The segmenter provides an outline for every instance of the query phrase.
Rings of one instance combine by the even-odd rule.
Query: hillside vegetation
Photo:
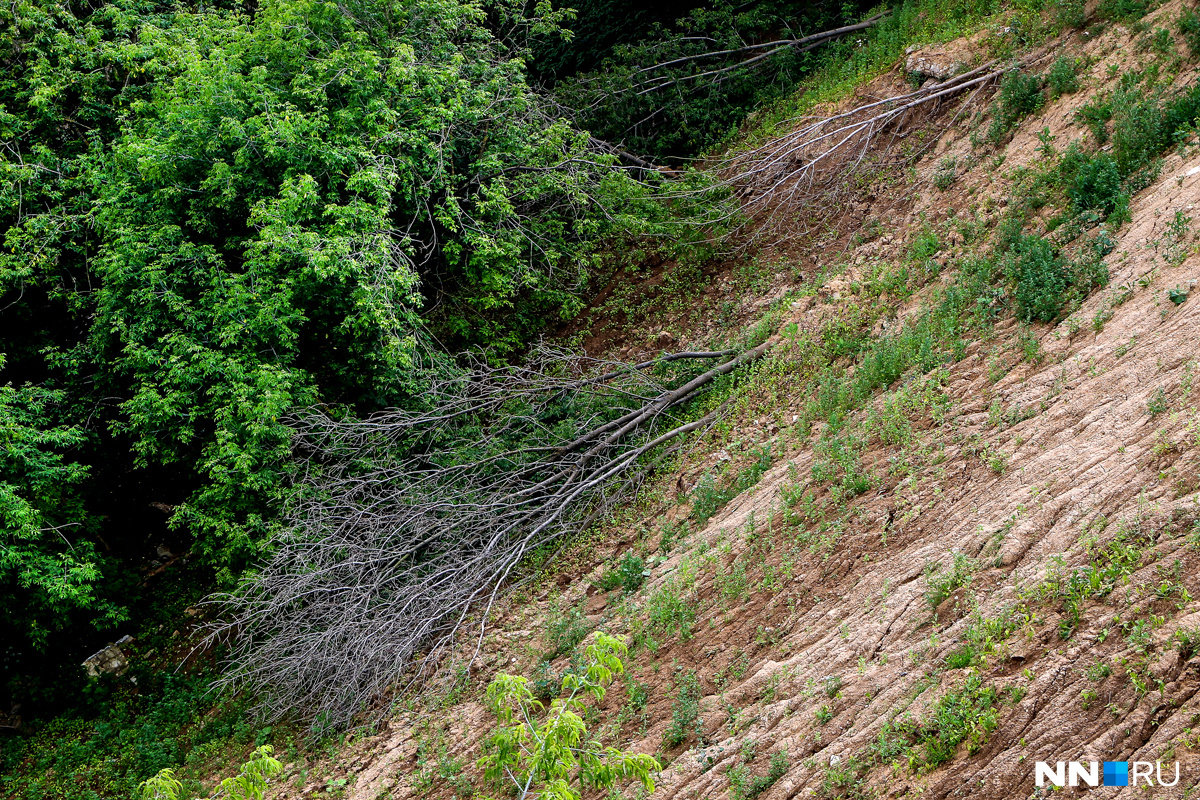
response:
[[[100,4],[88,12],[36,4],[16,15],[4,40],[5,248],[0,257],[0,543],[7,702],[27,723],[3,741],[1,792],[14,797],[124,797],[157,773],[159,796],[206,797],[247,761],[271,798],[520,796],[710,798],[1033,796],[1035,761],[1178,761],[1183,779],[1153,796],[1189,797],[1200,782],[1200,476],[1195,355],[1200,179],[1200,13],[1194,2],[1052,1],[795,8],[767,3],[681,12],[641,37],[595,34],[596,3],[572,12],[436,2],[182,7]],[[767,68],[729,65],[730,83],[658,103],[642,91],[641,64],[684,58],[686,84],[721,50],[866,20],[870,26]],[[136,631],[130,673],[85,681],[75,664],[119,632]],[[658,171],[650,161],[699,155],[685,171]],[[578,52],[563,31],[584,21]]]

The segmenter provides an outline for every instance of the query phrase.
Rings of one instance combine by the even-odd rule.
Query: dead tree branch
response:
[[[795,220],[803,210],[811,222],[824,221],[814,202],[820,196],[822,208],[835,208],[838,195],[847,190],[860,168],[868,159],[875,170],[893,170],[910,163],[937,140],[929,137],[918,146],[897,147],[896,140],[918,111],[937,108],[941,102],[974,88],[967,101],[972,103],[979,89],[997,81],[1006,71],[991,61],[968,72],[918,90],[864,104],[827,116],[802,118],[792,131],[751,149],[731,155],[715,167],[720,185],[734,192],[742,209],[760,233],[776,230],[774,223],[783,218]],[[892,141],[880,146],[879,139],[889,133]]]
[[[720,75],[748,67],[788,50],[793,50],[797,53],[807,52],[830,41],[874,26],[890,15],[890,11],[884,11],[862,22],[800,38],[779,40],[737,48],[713,51],[680,57],[637,70],[636,75],[652,72],[699,60],[724,57],[763,50],[767,51],[722,67],[684,76],[656,79],[648,86],[640,89],[636,94],[643,95],[693,80]]]
[[[691,421],[679,411],[719,377],[761,357],[775,342],[774,338],[750,350],[678,353],[632,366],[589,360],[543,346],[524,366],[499,368],[482,365],[431,386],[419,408],[392,411],[361,420],[341,421],[313,409],[294,420],[295,449],[303,469],[270,560],[235,592],[212,599],[224,608],[226,622],[213,634],[232,641],[231,668],[221,683],[254,690],[271,718],[298,711],[316,726],[344,726],[391,687],[404,687],[429,675],[467,619],[481,607],[480,637],[496,597],[526,555],[580,530],[630,495],[648,470],[647,457],[681,445],[680,437],[710,425],[719,411]],[[715,359],[720,364],[674,386],[653,374],[652,366]]]

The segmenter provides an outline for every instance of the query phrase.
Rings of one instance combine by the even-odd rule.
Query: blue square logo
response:
[[[1107,761],[1103,763],[1103,786],[1129,786],[1128,762],[1113,762]]]

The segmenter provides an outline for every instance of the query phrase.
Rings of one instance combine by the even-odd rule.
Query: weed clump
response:
[[[559,609],[548,618],[544,633],[544,640],[548,646],[547,658],[552,659],[570,652],[587,636],[591,629],[585,619],[582,609],[578,608]]]
[[[596,585],[603,591],[611,591],[621,587],[626,593],[632,593],[641,587],[644,582],[645,561],[633,552],[626,554],[616,568],[608,571],[598,580]]]
[[[702,735],[699,723],[699,704],[701,696],[699,681],[694,671],[681,673],[677,682],[678,692],[672,710],[672,720],[664,734],[664,744],[669,748],[677,746],[686,741],[693,732],[698,738]]]
[[[1187,45],[1193,58],[1200,54],[1200,14],[1195,9],[1187,8],[1182,11],[1177,23],[1177,29]]]
[[[1128,196],[1124,194],[1121,173],[1115,160],[1108,153],[1100,153],[1092,157],[1079,154],[1075,159],[1064,159],[1064,169],[1072,175],[1065,190],[1076,213],[1099,209],[1107,216],[1128,203]]]
[[[1098,9],[1098,14],[1101,19],[1118,22],[1129,22],[1139,19],[1147,13],[1148,7],[1145,0],[1101,0]]]
[[[1024,322],[1035,321],[1050,322],[1057,317],[1066,299],[1068,289],[1071,282],[1065,259],[1058,254],[1052,244],[1044,239],[1030,236],[1022,237],[1009,255],[1005,271],[1009,279],[1014,285],[1014,297],[1017,307],[1017,315]]]
[[[1037,76],[1018,70],[1013,70],[1006,75],[1001,84],[1000,95],[994,110],[994,117],[988,133],[989,140],[995,143],[1000,142],[1016,123],[1021,118],[1039,109],[1043,102],[1041,79]]]
[[[1076,92],[1080,87],[1077,75],[1078,61],[1065,55],[1056,60],[1046,74],[1045,78],[1051,101],[1063,95]]]
[[[973,754],[980,749],[990,733],[998,724],[997,706],[1001,697],[994,687],[984,686],[979,675],[970,675],[959,691],[946,693],[936,704],[931,718],[917,729],[919,744],[923,745],[923,752],[910,754],[910,760],[932,769],[952,758],[959,745],[968,740],[968,753]]]
[[[731,796],[737,800],[753,800],[773,785],[785,775],[790,765],[789,757],[786,750],[778,750],[771,758],[767,774],[759,776],[751,775],[748,768],[744,764],[729,770],[729,775],[732,791]]]
[[[926,599],[931,608],[936,608],[957,589],[970,583],[976,566],[974,562],[962,552],[956,552],[950,568],[944,570],[941,564],[930,564],[926,566],[925,571],[928,587],[926,594]]]

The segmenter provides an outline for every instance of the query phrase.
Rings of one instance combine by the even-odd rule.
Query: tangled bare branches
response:
[[[343,726],[389,688],[425,677],[473,610],[481,610],[480,637],[493,601],[524,556],[582,528],[638,487],[650,464],[680,444],[679,436],[709,425],[717,412],[685,423],[678,410],[717,378],[763,355],[774,339],[748,351],[683,353],[637,365],[597,362],[543,347],[524,367],[493,368],[484,365],[432,387],[420,409],[387,412],[364,420],[338,421],[314,409],[295,421],[296,447],[305,469],[271,560],[236,593],[218,598],[228,612],[223,631],[233,640],[232,668],[223,682],[256,690],[271,717],[297,710],[319,726]],[[719,365],[672,387],[649,369],[665,362],[692,362],[718,359]]]
[[[940,83],[907,93],[866,103],[833,115],[800,119],[793,131],[747,151],[737,153],[716,166],[722,184],[737,193],[743,210],[761,231],[774,229],[772,224],[783,218],[795,219],[801,208],[814,222],[822,216],[812,205],[818,196],[823,208],[834,208],[838,196],[849,187],[860,166],[871,157],[873,169],[897,169],[919,157],[937,138],[927,139],[921,147],[893,148],[898,134],[917,110],[938,104],[969,89],[974,89],[964,105],[969,104],[978,92],[1001,77],[1004,71],[991,62]],[[890,139],[881,146],[880,140],[887,135]]]
[[[639,96],[682,84],[703,79],[717,80],[724,74],[750,67],[783,52],[790,51],[797,54],[809,51],[838,38],[873,27],[890,15],[890,11],[883,11],[861,22],[797,38],[775,40],[739,47],[703,52],[675,58],[637,70],[635,76],[645,81],[645,85],[635,84],[633,89]],[[734,62],[710,69],[678,76],[662,76],[661,71],[691,62],[736,57]]]

